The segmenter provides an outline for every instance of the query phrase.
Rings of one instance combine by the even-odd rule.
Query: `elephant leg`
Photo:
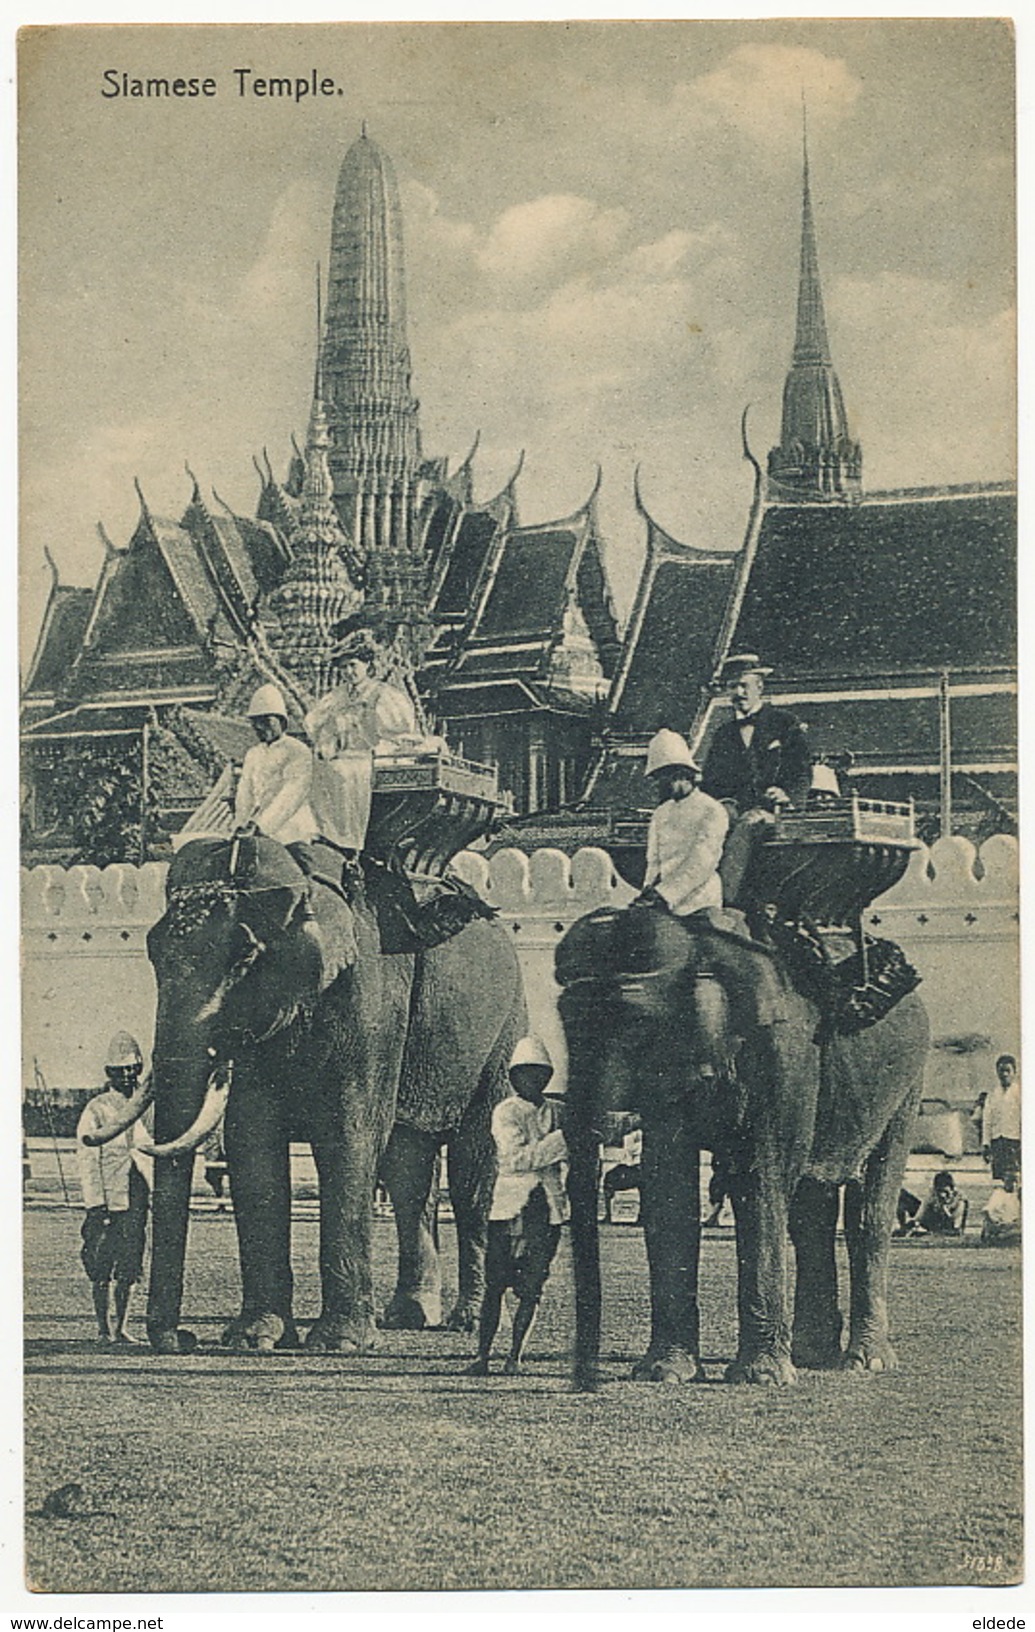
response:
[[[320,1187],[320,1260],[322,1303],[321,1314],[306,1336],[305,1348],[317,1352],[336,1351],[359,1354],[376,1347],[377,1338],[371,1265],[372,1253],[373,1191],[382,1149],[382,1129],[373,1114],[367,1121],[354,1120],[328,1135],[326,1130],[312,1143]]]
[[[797,1366],[824,1368],[840,1364],[842,1323],[838,1300],[835,1240],[839,1195],[837,1185],[805,1177],[798,1186],[790,1211],[790,1231],[796,1257],[796,1278],[792,1346],[792,1359]]]
[[[179,1328],[182,1301],[193,1155],[155,1159],[153,1196],[152,1256],[146,1324],[150,1343],[155,1352],[166,1354],[186,1352],[196,1345],[194,1334]]]
[[[788,1309],[788,1212],[786,1187],[777,1179],[765,1176],[778,1171],[774,1158],[763,1150],[749,1172],[735,1178],[733,1190],[737,1242],[739,1337],[737,1358],[726,1370],[726,1381],[779,1385],[793,1383],[797,1377],[792,1363]]]
[[[291,1195],[289,1145],[278,1099],[270,1089],[255,1081],[238,1082],[228,1104],[224,1130],[224,1140],[238,1240],[242,1285],[242,1314],[224,1332],[224,1342],[268,1352],[293,1333],[292,1311],[293,1281],[290,1260]]]
[[[641,1215],[649,1264],[651,1295],[651,1336],[649,1349],[632,1374],[640,1381],[687,1382],[700,1375],[699,1348],[698,1272],[701,1234],[700,1217],[699,1149],[678,1106],[665,1116],[644,1121],[641,1184]]]
[[[446,1322],[448,1331],[474,1331],[484,1297],[487,1224],[495,1178],[495,1157],[491,1131],[491,1106],[481,1099],[469,1108],[448,1143],[449,1190],[456,1224],[459,1280],[457,1301]]]
[[[887,1264],[914,1110],[912,1101],[901,1108],[864,1166],[862,1178],[850,1180],[845,1193],[845,1231],[851,1281],[849,1341],[843,1364],[854,1370],[878,1372],[894,1369],[898,1361],[891,1343],[887,1296]]]
[[[381,1321],[385,1328],[418,1330],[442,1325],[442,1294],[438,1246],[437,1215],[438,1191],[436,1168],[439,1150],[438,1137],[398,1123],[394,1127],[380,1165],[380,1175],[389,1192],[395,1216],[398,1244],[398,1267],[396,1289]]]

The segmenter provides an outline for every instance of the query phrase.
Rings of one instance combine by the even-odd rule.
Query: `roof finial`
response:
[[[314,381],[314,401],[322,400],[322,304],[321,267],[318,260],[316,266],[316,357]]]
[[[361,138],[365,140],[367,137],[367,123],[365,118],[361,120]]]

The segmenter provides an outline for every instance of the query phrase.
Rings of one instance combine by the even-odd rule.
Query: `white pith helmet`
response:
[[[540,1037],[534,1034],[529,1034],[519,1040],[515,1047],[509,1063],[509,1070],[521,1066],[533,1066],[540,1067],[552,1073],[553,1063],[545,1044]]]
[[[120,1030],[114,1034],[109,1043],[105,1063],[105,1069],[124,1068],[143,1065],[143,1056],[137,1040],[125,1030]]]
[[[278,687],[270,683],[265,683],[256,689],[248,706],[247,715],[248,719],[271,715],[278,716],[287,721],[288,713],[283,696]]]
[[[681,735],[664,727],[656,733],[649,743],[645,770],[644,774],[649,777],[657,770],[668,767],[676,767],[689,769],[700,776],[702,770],[693,757],[686,741]]]

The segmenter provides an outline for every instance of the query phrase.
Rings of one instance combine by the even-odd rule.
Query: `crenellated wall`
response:
[[[23,1085],[31,1084],[34,1055],[52,1088],[82,1088],[98,1083],[107,1039],[120,1026],[136,1032],[146,1050],[153,1032],[155,987],[145,948],[146,932],[163,910],[164,864],[36,869],[22,872],[23,986]],[[1018,1048],[1019,1031],[1017,843],[1000,835],[987,841],[978,854],[965,838],[947,838],[917,853],[904,879],[867,911],[866,924],[872,933],[898,941],[922,973],[934,1037],[988,1036],[993,1050]],[[467,851],[456,859],[456,869],[500,911],[521,961],[533,1027],[543,1034],[563,1073],[564,1047],[555,1004],[553,950],[564,931],[577,917],[601,905],[625,905],[635,893],[619,879],[604,851],[584,848],[571,859],[554,849],[532,851],[502,850],[490,859]],[[934,1078],[946,1062],[931,1055]]]

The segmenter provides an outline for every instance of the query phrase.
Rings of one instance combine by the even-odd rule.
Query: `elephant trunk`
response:
[[[147,1074],[134,1094],[127,1102],[124,1110],[116,1122],[108,1125],[100,1132],[83,1135],[83,1143],[90,1147],[100,1146],[108,1143],[128,1130],[143,1114],[154,1099],[154,1081],[152,1072]]]
[[[179,1329],[194,1161],[193,1136],[199,1125],[210,1122],[218,1096],[225,1102],[228,1071],[213,1068],[213,1053],[200,1038],[189,1056],[184,1053],[180,1014],[162,1004],[161,993],[153,1063],[155,1095],[155,1140],[151,1150],[159,1158],[154,1165],[152,1256],[147,1315],[148,1334],[153,1348],[160,1352],[177,1352],[185,1346]]]

